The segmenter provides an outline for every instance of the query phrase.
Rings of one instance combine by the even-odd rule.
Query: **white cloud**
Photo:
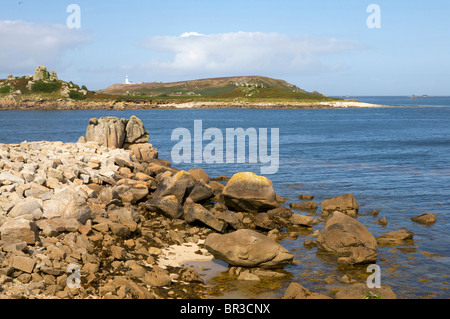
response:
[[[154,73],[164,72],[177,75],[184,74],[203,74],[208,75],[234,74],[238,75],[255,74],[265,75],[274,74],[314,74],[326,72],[333,72],[345,66],[341,63],[327,63],[326,57],[361,49],[363,47],[359,42],[312,36],[290,36],[277,33],[245,32],[235,32],[204,35],[196,32],[186,32],[179,36],[157,36],[146,39],[143,43],[143,47],[151,51],[156,55],[162,53],[163,57],[155,58],[145,66]]]
[[[37,66],[44,65],[54,68],[60,67],[62,63],[62,58],[67,51],[78,47],[89,42],[91,37],[87,32],[75,29],[70,29],[63,25],[56,25],[32,23],[23,21],[17,21],[0,20],[0,73],[12,73],[16,75],[28,74],[32,73]]]

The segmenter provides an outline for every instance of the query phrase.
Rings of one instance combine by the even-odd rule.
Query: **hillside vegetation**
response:
[[[84,85],[80,86],[71,82],[59,80],[55,71],[47,71],[46,66],[39,66],[32,75],[16,77],[9,75],[7,79],[0,79],[0,107],[13,109],[17,107],[35,107],[37,103],[52,105],[56,108],[77,105],[83,102],[87,108],[91,106],[96,107],[103,103],[106,107],[117,107],[118,103],[126,103],[122,105],[146,106],[175,103],[176,104],[190,102],[213,102],[233,104],[272,103],[309,103],[335,101],[339,99],[328,97],[318,92],[308,92],[294,85],[282,80],[259,76],[244,76],[213,78],[187,81],[164,83],[115,84],[96,92],[88,90]]]
[[[36,67],[34,74],[25,76],[15,77],[11,74],[5,79],[0,79],[0,97],[4,97],[8,96],[14,99],[20,100],[22,98],[38,97],[42,99],[53,100],[64,99],[79,100],[83,100],[93,95],[84,85],[80,87],[79,85],[75,84],[71,81],[67,82],[59,80],[55,71],[48,72],[45,66]]]
[[[261,76],[241,76],[237,77],[231,77],[213,78],[179,82],[163,83],[116,84],[98,92],[102,94],[119,95],[137,98],[150,98],[154,100],[193,101],[292,101],[300,102],[303,101],[324,101],[337,100],[325,96],[317,92],[308,92],[299,88],[296,86],[285,81]]]

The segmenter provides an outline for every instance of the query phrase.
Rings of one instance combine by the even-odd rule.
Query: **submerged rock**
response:
[[[357,284],[353,284],[349,286],[343,288],[338,291],[335,295],[336,299],[397,299],[396,295],[389,286],[383,286],[380,288],[368,288],[366,284],[361,283]]]
[[[383,234],[384,235],[379,236],[377,240],[378,244],[383,245],[396,245],[405,243],[409,242],[411,243],[413,239],[414,233],[410,231],[404,230],[397,230],[399,231],[395,231]]]
[[[434,214],[430,213],[425,213],[427,214],[424,214],[411,218],[412,221],[422,224],[432,224],[436,222],[436,218]]]
[[[342,195],[329,199],[325,199],[321,204],[322,215],[327,216],[333,212],[338,211],[346,214],[350,216],[355,217],[359,210],[359,206],[357,201],[353,194],[350,193]]]
[[[290,203],[290,208],[292,209],[310,212],[314,212],[317,210],[318,206],[318,204],[314,201],[306,201],[308,202],[304,202]]]

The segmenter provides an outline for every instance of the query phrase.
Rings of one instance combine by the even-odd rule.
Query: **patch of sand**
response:
[[[200,247],[199,244],[202,244],[202,240],[197,243],[185,243],[181,245],[174,245],[167,247],[169,248],[162,249],[162,252],[158,259],[158,265],[164,268],[168,266],[177,267],[182,267],[185,263],[189,262],[198,261],[210,261],[215,258],[205,249]]]

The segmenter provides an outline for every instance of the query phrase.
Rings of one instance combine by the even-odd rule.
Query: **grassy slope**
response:
[[[220,102],[245,102],[249,103],[256,102],[288,103],[325,101],[336,100],[317,93],[307,92],[285,81],[259,76],[228,77],[166,83],[149,83],[126,85],[113,85],[104,90],[96,92],[88,92],[85,101],[128,101],[143,102],[147,101],[172,102],[205,102],[209,101]],[[10,93],[0,93],[0,97],[4,97],[17,90],[23,93],[15,98],[17,99],[37,98],[54,101],[62,98],[59,90],[52,93],[34,92],[26,88],[28,81],[22,77],[11,80],[0,80],[0,86],[8,84],[12,88]]]
[[[176,101],[180,102],[189,101],[208,101],[231,102],[235,101],[248,102],[304,102],[325,101],[336,100],[320,94],[307,92],[285,81],[259,76],[250,76],[246,77],[235,77],[215,78],[181,82],[163,83],[147,83],[127,85],[119,84],[113,85],[99,92],[103,94],[120,95],[124,100],[141,99],[165,101]],[[243,82],[245,86],[241,86]]]

